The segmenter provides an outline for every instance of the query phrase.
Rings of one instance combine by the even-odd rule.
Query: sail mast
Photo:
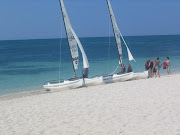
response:
[[[110,16],[113,29],[114,35],[116,42],[117,47],[119,56],[119,64],[122,64],[123,62],[122,50],[120,36],[119,30],[117,26],[116,20],[114,14],[109,0],[107,0],[108,7]]]
[[[64,5],[63,0],[59,0],[62,13],[62,15],[64,23],[66,34],[68,42],[69,47],[72,60],[72,63],[74,71],[75,77],[76,75],[76,70],[78,69],[79,57],[77,43],[71,30],[71,24],[67,13]]]
[[[120,37],[122,37],[122,39],[127,49],[129,60],[129,61],[134,60],[136,62],[131,53],[122,35],[117,25],[117,24],[114,13],[113,12],[111,5],[109,0],[107,0],[107,2],[109,10],[111,20],[113,28],[114,34],[116,41],[116,42],[118,49],[120,59],[120,64],[122,64],[123,61],[121,61],[123,59],[122,56],[122,52],[121,41]]]

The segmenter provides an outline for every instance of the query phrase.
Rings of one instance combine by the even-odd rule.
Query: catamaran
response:
[[[50,90],[60,90],[71,89],[81,87],[84,83],[83,79],[81,78],[77,78],[76,75],[76,71],[78,68],[79,59],[78,46],[82,54],[83,62],[83,69],[87,69],[85,70],[88,71],[89,65],[87,57],[85,52],[79,39],[74,31],[72,27],[67,13],[65,8],[63,0],[59,0],[62,14],[63,19],[66,33],[69,46],[70,53],[71,55],[72,63],[74,71],[74,75],[75,77],[71,79],[67,80],[59,81],[61,80],[55,81],[51,81],[44,84],[44,88]]]
[[[121,42],[120,44],[120,38],[118,37],[121,37],[127,49],[129,61],[130,61],[134,60],[136,62],[126,43],[117,25],[116,21],[111,5],[109,0],[107,0],[107,2],[109,10],[110,15],[113,28],[116,41],[118,49],[119,55],[121,57],[120,59],[120,63],[122,63],[122,56],[121,58],[122,54],[122,50],[121,52],[122,49],[120,49],[121,45],[120,47]],[[144,71],[144,72],[133,73],[133,77],[129,75],[129,78],[127,77],[128,80],[134,80],[148,78],[148,71]],[[131,77],[133,78],[130,78]]]
[[[112,74],[104,76],[101,76],[93,78],[89,78],[85,79],[85,85],[89,86],[94,85],[102,84],[104,83],[108,83],[119,82],[129,80],[133,78],[133,72],[128,73],[124,73],[114,74],[119,67],[122,66],[123,62],[122,52],[121,39],[121,37],[127,49],[129,60],[130,61],[134,60],[135,62],[135,60],[132,55],[122,35],[117,25],[117,24],[114,13],[113,12],[110,1],[108,0],[107,1],[107,3],[109,11],[110,16],[113,29],[114,35],[116,42],[118,52],[119,56],[119,64],[116,69]]]

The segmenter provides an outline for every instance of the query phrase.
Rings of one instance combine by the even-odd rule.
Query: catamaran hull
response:
[[[109,76],[102,76],[89,79],[85,79],[85,85],[88,86],[93,86],[103,84],[113,83],[117,82],[121,82],[129,80],[133,78],[133,72],[129,73],[123,74],[116,74]]]
[[[48,90],[66,90],[73,89],[77,88],[82,87],[83,83],[83,79],[79,79],[77,80],[71,81],[67,80],[62,83],[55,83],[51,84],[49,83],[46,85],[44,85],[44,88]]]
[[[49,83],[45,85],[44,86],[45,89],[50,90],[66,90],[73,89],[85,86],[93,86],[103,84],[113,83],[117,82],[121,82],[126,81],[132,79],[134,74],[133,73],[132,71],[131,73],[121,74],[116,74],[109,76],[103,76],[92,78],[91,79],[85,78],[83,82],[83,79],[74,80],[72,81],[66,80],[62,83],[52,83],[54,84]]]
[[[134,75],[132,79],[133,80],[143,79],[148,78],[148,71],[143,71],[145,72],[134,73]]]
[[[128,73],[122,74],[114,74],[113,77],[113,81],[116,82],[121,82],[129,80],[133,78],[134,73],[132,72]]]

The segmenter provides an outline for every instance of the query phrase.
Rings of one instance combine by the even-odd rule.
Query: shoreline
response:
[[[13,93],[2,95],[0,95],[0,101],[4,100],[8,100],[18,98],[30,96],[42,94],[45,94],[49,92],[44,89],[40,89],[42,90],[36,90],[28,91]]]
[[[35,90],[25,91],[19,92],[6,94],[0,95],[0,101],[4,100],[8,100],[16,98],[20,98],[30,96],[36,95],[49,93],[54,92],[52,93],[57,92],[64,91],[68,91],[80,89],[82,88],[76,88],[77,89],[63,90],[49,91],[50,90],[42,89]],[[169,76],[171,76],[176,75],[180,75],[180,73],[178,72],[175,73]],[[97,86],[106,85],[115,84],[113,83],[108,83],[110,84],[106,84],[96,85]],[[165,77],[170,75],[168,75],[162,74],[161,77]],[[133,81],[139,81],[137,80],[129,80],[127,81],[124,82]],[[154,77],[152,78],[145,78],[147,79],[151,79],[156,78]],[[143,80],[145,79],[141,79],[139,80]],[[117,83],[121,83],[123,82],[119,82]],[[89,87],[93,87],[95,86],[91,86]],[[158,76],[157,78],[159,78]],[[83,88],[85,87],[81,87]],[[89,88],[88,86],[87,88]]]

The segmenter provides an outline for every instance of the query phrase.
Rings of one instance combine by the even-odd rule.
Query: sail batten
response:
[[[75,39],[74,35],[71,29],[71,24],[67,13],[65,8],[63,0],[59,0],[61,8],[63,19],[65,27],[67,37],[70,51],[72,60],[72,62],[75,74],[76,74],[76,70],[78,69],[79,60],[79,56],[77,42]]]
[[[118,51],[119,57],[119,64],[122,64],[123,62],[122,50],[121,43],[120,35],[118,27],[116,22],[115,15],[114,14],[109,0],[107,0],[108,7],[111,20],[112,25],[115,38]]]

